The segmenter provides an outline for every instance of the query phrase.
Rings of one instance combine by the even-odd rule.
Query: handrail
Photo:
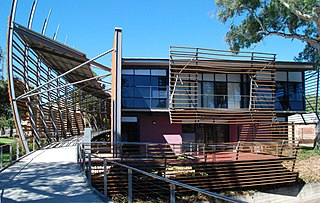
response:
[[[197,143],[188,142],[180,143],[151,143],[147,142],[143,143],[137,142],[124,142],[116,143],[104,142],[100,142],[82,143],[83,146],[88,146],[94,150],[105,150],[110,151],[105,153],[111,153],[112,146],[117,145],[125,150],[127,149],[122,147],[137,146],[144,150],[131,154],[122,154],[121,158],[129,158],[144,157],[149,159],[153,159],[151,155],[159,154],[157,155],[163,155],[165,159],[175,156],[194,156],[212,154],[219,152],[230,152],[230,161],[237,157],[239,152],[251,153],[258,154],[271,155],[276,158],[285,157],[291,158],[293,153],[285,154],[282,153],[284,150],[279,151],[279,147],[291,150],[296,147],[297,140],[282,140],[278,142],[257,142],[241,141],[241,147],[237,147],[239,144],[239,142],[233,142],[213,144]],[[167,150],[172,150],[173,156],[163,153]],[[198,159],[204,159],[207,161],[206,157],[198,157]],[[98,146],[103,146],[102,148]],[[129,150],[132,148],[128,148]]]
[[[19,148],[19,142],[15,142],[8,144],[0,145],[0,173],[1,171],[1,170],[5,168],[16,160],[20,159],[19,158],[20,149]],[[3,165],[3,160],[4,162],[3,157],[4,153],[3,150],[5,147],[9,147],[9,163],[7,165]],[[13,145],[16,144],[16,152],[13,152]],[[13,161],[14,154],[16,155],[16,159],[14,160]]]
[[[231,202],[238,202],[243,203],[244,201],[239,200],[229,197],[224,196],[216,193],[205,190],[195,187],[176,181],[150,173],[147,172],[130,166],[110,160],[111,159],[104,158],[98,157],[100,156],[92,155],[91,153],[87,153],[89,156],[90,157],[92,156],[96,158],[104,160],[104,163],[106,163],[105,160],[108,162],[131,170],[153,178],[156,179],[167,182],[171,184],[186,188],[191,190],[205,194],[215,198],[217,198]],[[83,150],[86,154],[86,150],[82,148],[81,149],[81,145],[79,145],[80,149],[80,151]],[[90,161],[93,161],[91,160],[93,159],[89,158]],[[92,163],[89,163],[89,167],[90,165]],[[173,203],[175,201],[174,199]]]

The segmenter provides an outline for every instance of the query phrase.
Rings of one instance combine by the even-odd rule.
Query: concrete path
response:
[[[239,198],[250,203],[319,203],[320,201],[320,183],[308,183],[310,184],[300,185],[295,185],[287,187],[282,187],[277,189],[273,189],[257,192],[252,196],[247,196],[244,198]]]
[[[90,189],[85,181],[85,179],[76,163],[76,146],[71,147],[55,148],[43,150],[39,150],[31,154],[0,173],[0,203],[27,202],[51,203],[70,202],[103,202]]]

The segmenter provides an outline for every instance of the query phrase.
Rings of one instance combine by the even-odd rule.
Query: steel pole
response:
[[[133,202],[132,193],[132,170],[130,169],[128,169],[128,203],[132,203]]]
[[[107,161],[108,160],[104,159],[104,194],[107,198],[108,193],[108,189],[107,178]]]
[[[175,203],[175,192],[176,186],[174,184],[170,184],[170,203]]]

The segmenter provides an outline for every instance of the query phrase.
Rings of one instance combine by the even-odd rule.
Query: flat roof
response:
[[[135,65],[141,65],[146,66],[150,65],[159,66],[168,66],[170,62],[168,58],[163,58],[135,57],[125,57],[121,60],[124,66]],[[276,69],[279,70],[312,70],[313,68],[313,63],[307,62],[284,61],[275,61]],[[247,60],[242,61],[236,60],[222,60],[220,61],[230,62],[234,61],[246,63],[247,63],[251,62]]]

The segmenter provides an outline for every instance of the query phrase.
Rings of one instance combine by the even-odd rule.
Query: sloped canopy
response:
[[[19,35],[24,42],[39,56],[44,64],[54,70],[59,74],[61,74],[89,60],[84,53],[81,52],[42,35],[18,24],[15,24],[14,27],[15,32]],[[71,83],[94,77],[94,75],[90,67],[92,65],[98,67],[107,71],[111,71],[111,69],[107,67],[95,62],[91,62],[90,65],[85,65],[64,76],[67,81]],[[103,91],[103,87],[96,80],[92,80],[87,82],[76,84],[75,86],[82,89],[82,90],[100,98],[108,96],[110,95]]]

